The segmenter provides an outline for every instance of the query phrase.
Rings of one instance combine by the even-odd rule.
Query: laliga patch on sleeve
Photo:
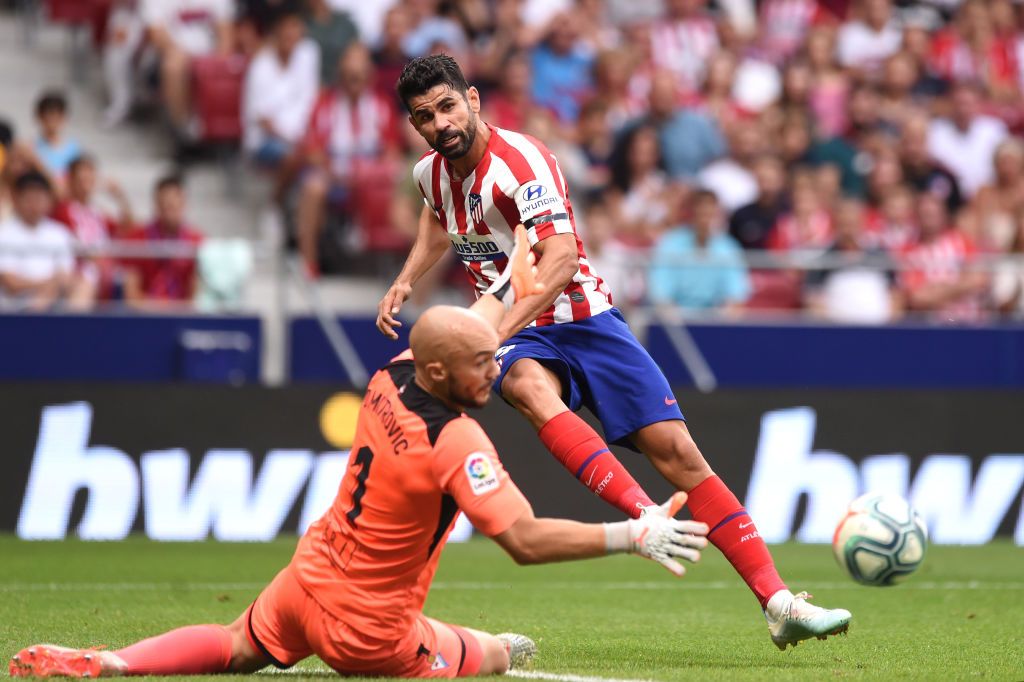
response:
[[[467,479],[474,495],[482,495],[497,488],[499,484],[498,475],[486,453],[480,452],[473,452],[466,459],[464,468]]]
[[[521,220],[526,221],[546,211],[558,212],[564,208],[564,203],[557,190],[553,187],[544,183],[535,181],[525,183],[516,191],[514,199],[519,211]]]

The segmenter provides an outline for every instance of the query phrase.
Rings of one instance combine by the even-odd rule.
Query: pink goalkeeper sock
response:
[[[226,672],[229,668],[232,652],[232,636],[226,627],[218,625],[194,625],[180,628],[133,644],[114,653],[128,664],[127,675],[164,675],[181,674],[188,675]]]

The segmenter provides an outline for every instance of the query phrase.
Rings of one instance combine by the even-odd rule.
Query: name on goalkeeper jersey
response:
[[[373,413],[380,421],[396,455],[408,448],[409,444],[401,427],[398,423],[390,400],[382,393],[368,389],[363,405]]]

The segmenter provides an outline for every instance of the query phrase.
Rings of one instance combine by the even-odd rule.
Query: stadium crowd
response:
[[[611,287],[617,305],[672,304],[693,311],[805,310],[830,319],[874,323],[916,313],[940,321],[973,322],[1024,315],[1024,263],[1000,256],[1024,257],[1024,9],[1010,0],[711,0],[80,0],[91,6],[108,99],[105,124],[120,126],[140,101],[155,97],[165,125],[183,150],[226,138],[209,125],[218,108],[237,118],[237,141],[251,167],[269,179],[310,276],[343,268],[362,252],[402,251],[415,229],[421,198],[410,177],[411,165],[425,150],[394,94],[394,84],[407,58],[441,51],[455,56],[481,92],[486,122],[535,135],[558,156],[590,259]],[[97,160],[62,133],[67,106],[58,92],[38,99],[39,136],[18,138],[0,128],[5,163],[0,191],[0,246],[66,242],[73,236],[88,246],[113,238],[199,241],[200,234],[183,221],[183,184],[168,177],[156,188],[154,221],[138,228],[115,183],[96,184]],[[92,259],[73,267],[64,255],[46,267],[24,255],[0,257],[0,285],[6,297],[45,307],[57,296],[84,307],[97,298],[190,298],[196,271],[187,258],[144,267],[142,261]],[[115,217],[91,209],[91,196],[102,189],[121,207]]]

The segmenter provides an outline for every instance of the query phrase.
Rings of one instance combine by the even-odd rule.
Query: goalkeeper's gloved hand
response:
[[[515,234],[515,242],[506,268],[495,280],[485,293],[493,295],[501,301],[506,310],[510,310],[513,304],[522,298],[542,292],[544,287],[536,278],[537,270],[535,263],[536,258],[530,246],[525,227],[521,224],[516,227]]]
[[[656,561],[679,578],[685,574],[685,568],[677,559],[697,562],[700,558],[700,550],[707,546],[708,525],[699,522],[679,520],[673,518],[686,501],[686,494],[678,491],[664,504],[658,507],[645,509],[645,513],[638,519],[605,524],[606,544],[608,553],[629,552]]]

